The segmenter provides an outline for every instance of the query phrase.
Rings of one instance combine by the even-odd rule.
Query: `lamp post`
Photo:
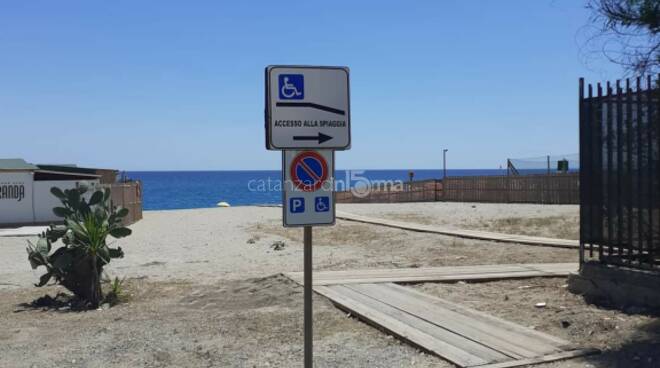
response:
[[[449,149],[443,149],[443,180],[445,179],[447,175],[446,168],[446,154],[448,150]]]

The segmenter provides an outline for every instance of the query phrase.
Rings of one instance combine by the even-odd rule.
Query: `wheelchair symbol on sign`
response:
[[[299,100],[304,99],[304,80],[302,74],[283,74],[279,76],[280,95],[280,99],[290,99]]]
[[[315,211],[318,212],[328,212],[330,208],[329,207],[329,197],[316,197],[315,204]]]

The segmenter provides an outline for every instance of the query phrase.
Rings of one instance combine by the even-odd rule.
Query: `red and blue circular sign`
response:
[[[290,166],[290,176],[293,183],[298,189],[307,192],[312,192],[321,188],[321,187],[328,177],[329,168],[325,159],[319,154],[313,151],[303,151],[294,157]]]

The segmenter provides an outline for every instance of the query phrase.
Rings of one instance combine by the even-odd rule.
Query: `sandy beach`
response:
[[[284,272],[302,270],[302,229],[281,226],[281,208],[246,206],[242,207],[163,211],[147,211],[143,220],[133,225],[133,236],[115,243],[126,251],[127,257],[112,262],[107,273],[133,278],[146,277],[154,281],[188,280],[200,283],[268,276]],[[339,220],[336,227],[315,227],[314,238],[314,268],[320,270],[362,268],[380,268],[480,264],[540,262],[561,262],[576,261],[576,253],[571,250],[561,250],[538,247],[526,247],[515,244],[495,243],[402,231],[388,228]],[[456,228],[470,228],[475,221],[487,228],[508,219],[543,219],[554,226],[556,218],[577,222],[578,206],[507,205],[436,202],[432,203],[389,204],[339,204],[337,210],[346,212],[420,223],[434,223]],[[0,245],[7,256],[0,260],[0,288],[30,287],[40,274],[40,270],[32,272],[26,260],[25,245],[29,237],[0,238]],[[548,226],[526,227],[529,235],[548,235]],[[283,250],[275,251],[271,249],[272,242],[284,240],[287,244]],[[484,251],[488,251],[488,257],[480,256]],[[554,227],[555,234],[562,234]]]
[[[302,365],[302,288],[280,274],[285,272],[302,270],[302,229],[283,229],[279,207],[235,207],[227,208],[145,212],[144,220],[132,225],[133,235],[116,243],[126,251],[126,258],[114,261],[106,271],[111,276],[128,277],[126,285],[131,300],[108,310],[83,312],[35,309],[25,304],[47,293],[53,296],[64,289],[54,286],[39,289],[32,286],[42,272],[30,270],[25,251],[26,237],[0,238],[3,256],[0,262],[0,361],[1,367],[162,367],[296,367]],[[651,337],[658,329],[642,328],[651,318],[602,310],[585,304],[580,297],[567,293],[564,278],[538,280],[503,281],[477,284],[421,284],[416,287],[569,340],[616,351],[614,358],[588,357],[545,365],[555,367],[584,367],[586,363],[601,367],[615,367],[619,359],[631,359],[630,354],[650,354],[654,347],[641,344],[627,349],[639,349],[643,353],[617,350],[630,339]],[[469,240],[338,220],[337,226],[314,229],[314,269],[331,270],[518,263],[577,262],[577,250]],[[523,229],[527,234],[549,236],[574,233],[577,226],[578,206],[451,203],[440,202],[412,204],[362,204],[338,205],[340,211],[413,222],[438,224],[458,228],[481,228],[496,231]],[[452,367],[446,361],[422,352],[343,313],[318,294],[315,298],[315,356],[318,367]],[[548,302],[548,309],[533,308],[536,301]],[[286,246],[276,251],[271,245],[282,240]],[[658,359],[657,354],[642,359]]]

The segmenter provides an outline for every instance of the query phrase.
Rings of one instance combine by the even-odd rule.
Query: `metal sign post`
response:
[[[268,66],[266,70],[266,148],[270,150],[282,150],[283,204],[283,226],[288,227],[304,227],[304,368],[313,368],[313,319],[312,298],[313,294],[312,261],[312,225],[335,225],[334,168],[334,150],[346,150],[350,148],[350,119],[349,72],[347,67],[283,66]]]
[[[312,272],[312,226],[305,226],[304,229],[304,368],[313,368],[313,315],[312,298],[313,292],[312,287],[313,283]]]

